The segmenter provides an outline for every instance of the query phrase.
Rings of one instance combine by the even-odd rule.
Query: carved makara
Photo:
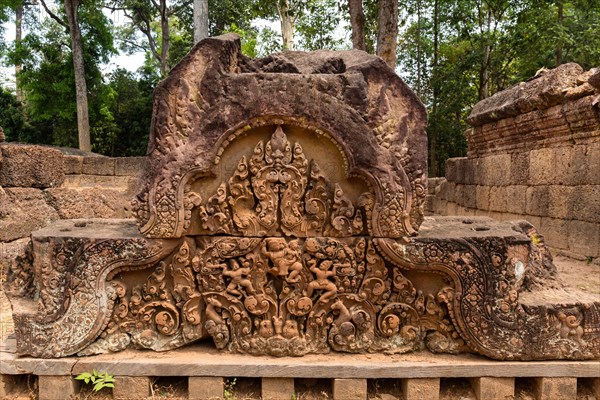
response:
[[[259,140],[250,157],[242,156],[233,175],[219,185],[215,193],[202,202],[200,194],[189,191],[185,198],[197,200],[198,208],[192,208],[192,219],[196,211],[204,234],[227,234],[249,236],[286,236],[299,237],[322,236],[344,237],[364,234],[366,226],[365,216],[345,193],[339,183],[332,183],[323,175],[319,166],[315,160],[308,160],[300,144],[289,142],[281,126],[277,126],[271,137],[266,144]]]

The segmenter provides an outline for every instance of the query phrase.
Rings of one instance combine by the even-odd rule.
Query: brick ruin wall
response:
[[[467,157],[449,159],[446,164],[446,177],[429,179],[429,197],[425,205],[428,213],[445,215],[488,216],[501,220],[514,219],[526,219],[542,231],[548,245],[563,255],[600,263],[600,69],[595,69],[585,72],[578,64],[566,64],[558,68],[544,71],[533,79],[498,94],[477,104],[468,119],[471,128],[466,131],[469,149]]]
[[[92,154],[80,155],[69,155],[58,149],[52,147],[6,143],[0,143],[0,281],[15,256],[23,253],[31,232],[49,225],[59,219],[100,218],[130,218],[129,204],[136,190],[137,182],[145,157],[105,157]]]

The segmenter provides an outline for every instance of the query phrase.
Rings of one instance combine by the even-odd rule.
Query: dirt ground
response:
[[[555,256],[554,261],[559,272],[569,276],[568,285],[596,296],[600,302],[600,266],[560,256]],[[295,379],[295,385],[296,395],[291,399],[300,400],[320,400],[333,398],[331,381],[327,379]],[[251,400],[260,399],[260,379],[244,378],[227,378],[225,382],[225,400]],[[187,380],[183,378],[158,378],[153,383],[150,399],[186,399],[187,387]],[[440,385],[440,400],[477,400],[468,380],[464,379],[442,379]],[[368,380],[368,400],[378,399],[382,400],[401,399],[400,389],[397,380],[389,379]],[[2,291],[0,291],[0,340],[6,339],[14,330],[12,320],[10,304]],[[534,400],[532,378],[517,378],[515,384],[515,400]],[[591,380],[582,379],[578,380],[577,400],[594,400]],[[113,398],[109,389],[104,389],[98,393],[93,393],[85,388],[78,394],[77,399],[84,400],[90,399],[105,400]],[[20,386],[28,389],[18,397],[14,397],[20,399],[35,398],[35,379],[31,379]]]

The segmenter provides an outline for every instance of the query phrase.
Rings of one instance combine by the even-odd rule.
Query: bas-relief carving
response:
[[[354,204],[338,183],[331,182],[322,172],[316,160],[307,158],[300,143],[290,143],[281,126],[276,126],[272,135],[266,143],[259,141],[254,148],[250,157],[242,156],[234,173],[220,183],[214,194],[209,194],[204,201],[201,195],[191,190],[186,191],[185,196],[190,205],[189,218],[200,221],[201,229],[194,233],[203,235],[226,234],[251,237],[274,236],[304,237],[319,236],[343,237],[366,234],[365,216],[358,207],[372,201],[373,195],[366,193]]]
[[[49,232],[33,234],[31,254],[15,261],[6,288],[13,304],[19,354],[47,357],[94,354],[134,347],[165,351],[204,339],[213,341],[218,349],[259,355],[292,356],[333,351],[399,353],[427,348],[433,352],[473,352],[497,359],[587,359],[600,357],[600,302],[530,305],[519,300],[520,295],[552,274],[547,252],[534,229],[526,223],[476,236],[466,229],[457,234],[417,232],[423,219],[421,205],[425,196],[425,114],[422,106],[399,79],[365,54],[350,52],[339,59],[343,68],[328,77],[319,72],[319,89],[309,93],[325,100],[317,111],[304,101],[300,117],[296,105],[280,99],[312,79],[313,72],[300,76],[270,69],[281,65],[243,60],[244,74],[218,75],[212,62],[199,59],[212,52],[239,53],[239,44],[229,37],[206,40],[202,51],[190,58],[159,88],[150,151],[152,162],[134,206],[141,234],[124,229],[114,234],[94,233],[93,228],[78,235]],[[243,105],[244,121],[236,120],[234,105],[242,99],[227,97],[239,87],[232,83],[224,93],[216,90],[229,79],[280,88],[275,104],[264,98]],[[205,102],[233,101],[224,115],[222,106],[214,108],[211,115],[192,94],[201,85],[191,82],[209,71],[215,80],[202,93]],[[354,67],[352,91],[337,78],[346,72],[345,61]],[[332,149],[334,169],[329,166],[320,146]],[[322,55],[298,64],[300,69],[322,61]],[[260,104],[282,112],[266,116]],[[237,58],[210,57],[216,64]],[[266,80],[252,68],[273,74]],[[329,131],[321,125],[336,121]],[[449,233],[457,227],[447,222]]]
[[[351,352],[384,351],[395,353],[420,349],[428,345],[432,351],[457,352],[466,348],[452,325],[446,307],[438,301],[439,292],[424,292],[415,287],[398,267],[390,267],[378,253],[373,242],[365,237],[343,238],[245,238],[217,237],[186,238],[177,250],[150,273],[144,282],[128,287],[123,283],[127,277],[111,282],[118,289],[115,310],[107,329],[102,333],[102,339],[83,353],[106,350],[115,343],[129,344],[129,340],[137,346],[157,350],[167,350],[207,336],[211,336],[217,347],[250,354],[293,355],[327,352],[331,350]]]

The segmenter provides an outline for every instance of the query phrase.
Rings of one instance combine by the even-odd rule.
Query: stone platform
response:
[[[126,350],[120,353],[83,357],[69,357],[54,359],[40,359],[16,356],[14,337],[0,344],[0,373],[5,386],[0,388],[1,398],[12,398],[9,391],[18,389],[14,383],[17,376],[33,375],[39,378],[39,399],[65,398],[66,394],[76,394],[78,389],[73,380],[76,375],[94,370],[111,373],[118,379],[113,394],[115,398],[143,398],[149,395],[149,384],[158,377],[183,377],[188,379],[188,398],[222,398],[224,378],[238,378],[249,377],[262,379],[262,398],[291,399],[294,392],[294,380],[312,378],[327,380],[333,386],[333,399],[367,399],[367,381],[377,379],[399,380],[399,386],[405,399],[439,399],[440,378],[465,378],[469,380],[477,399],[497,399],[499,395],[514,395],[515,379],[532,378],[533,390],[538,399],[575,399],[578,384],[591,384],[597,398],[600,393],[600,363],[596,361],[537,361],[533,362],[497,361],[470,354],[453,355],[424,352],[392,355],[376,354],[312,354],[302,357],[284,358],[223,353],[206,341],[163,353],[135,350]],[[124,389],[117,386],[120,382],[127,383],[126,397],[120,397]],[[196,383],[201,383],[201,389],[194,390]],[[55,397],[58,392],[64,397]]]

